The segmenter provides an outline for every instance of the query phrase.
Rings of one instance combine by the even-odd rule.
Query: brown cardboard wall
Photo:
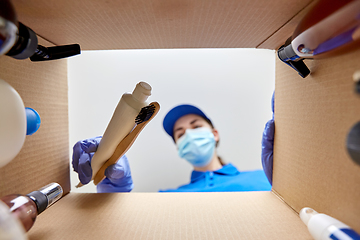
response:
[[[79,43],[83,50],[114,49],[151,49],[174,48],[255,48],[271,36],[313,0],[181,0],[134,0],[130,1],[120,0],[99,1],[95,0],[29,0],[25,1],[13,0],[20,21],[32,28],[36,33],[44,37],[57,45]],[[273,49],[278,46],[279,42],[267,43],[266,47]],[[284,42],[287,37],[279,41]]]
[[[16,60],[7,56],[0,57],[0,78],[6,81],[16,89],[22,98],[26,107],[30,107],[36,109],[41,117],[41,125],[38,131],[31,136],[27,136],[22,150],[14,160],[2,168],[0,168],[0,196],[15,193],[25,194],[35,190],[51,182],[58,182],[63,188],[65,193],[70,192],[68,131],[67,64],[67,60],[59,60],[48,62],[31,62],[29,59],[25,60]],[[39,38],[39,44],[49,46],[51,44]]]
[[[251,240],[264,239],[270,240],[274,239],[308,240],[312,239],[305,226],[294,212],[284,204],[271,192],[228,192],[226,193],[121,193],[99,194],[70,193],[41,214],[34,226],[29,233],[30,240],[65,239],[187,239],[247,239]]]
[[[352,126],[360,120],[360,97],[354,93],[354,84],[352,76],[355,71],[360,69],[360,50],[348,54],[332,58],[317,60],[311,60],[305,61],[312,73],[307,78],[303,79],[290,67],[278,60],[276,64],[275,117],[275,139],[273,189],[282,196],[288,204],[297,211],[306,206],[314,208],[316,211],[328,214],[342,221],[360,232],[360,166],[354,163],[348,155],[345,146],[347,134]]]

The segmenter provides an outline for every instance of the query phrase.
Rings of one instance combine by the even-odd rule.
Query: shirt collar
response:
[[[228,164],[222,167],[222,168],[212,172],[215,174],[222,175],[236,175],[240,173],[237,169],[236,167],[231,164]],[[201,178],[202,178],[205,176],[206,172],[194,171],[196,170],[194,170],[191,175],[191,182],[194,182]]]

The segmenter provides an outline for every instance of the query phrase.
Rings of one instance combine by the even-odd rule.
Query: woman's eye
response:
[[[183,137],[183,133],[182,133],[178,135],[177,138],[178,140],[182,135]]]
[[[197,125],[196,125],[192,128],[199,128],[203,126]]]

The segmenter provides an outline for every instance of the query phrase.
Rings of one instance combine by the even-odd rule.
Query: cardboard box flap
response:
[[[281,45],[284,45],[286,40],[291,36],[298,25],[299,23],[308,12],[317,2],[318,1],[312,1],[298,13],[285,24],[271,35],[271,36],[259,45],[256,47],[260,48],[269,49],[273,49],[277,50]]]
[[[292,18],[313,0],[283,0],[271,1],[263,0],[259,1],[247,0],[240,1],[236,0],[152,0],[144,1],[140,0],[124,1],[66,0],[61,1],[55,0],[31,0],[25,1],[13,0],[20,21],[32,28],[36,33],[58,45],[79,43],[83,50],[118,49],[151,49],[174,48],[254,48],[263,42]],[[273,50],[279,43],[266,45]]]
[[[277,59],[276,66],[275,109],[275,135],[273,185],[274,190],[280,194],[288,204],[298,211],[305,207],[310,207],[319,212],[325,213],[334,217],[353,227],[356,231],[360,232],[360,167],[349,157],[346,147],[347,135],[353,125],[360,121],[360,97],[354,93],[354,82],[352,77],[355,71],[360,70],[360,51],[358,50],[352,53],[331,58],[318,60],[305,61],[312,73],[305,80],[299,76],[296,71]]]
[[[295,213],[283,203],[271,192],[245,192],[228,193],[130,193],[94,194],[70,193],[39,216],[33,228],[29,233],[30,240],[57,239],[199,239],[279,239],[279,238],[297,240],[311,239],[306,227]]]

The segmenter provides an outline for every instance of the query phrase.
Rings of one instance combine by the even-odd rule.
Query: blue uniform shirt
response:
[[[227,164],[220,169],[215,171],[210,171],[205,172],[193,171],[191,177],[191,181],[189,184],[183,185],[176,189],[160,190],[160,192],[217,192],[240,191],[271,191],[271,186],[263,170],[249,171],[243,172],[239,172],[236,167],[231,164]]]

